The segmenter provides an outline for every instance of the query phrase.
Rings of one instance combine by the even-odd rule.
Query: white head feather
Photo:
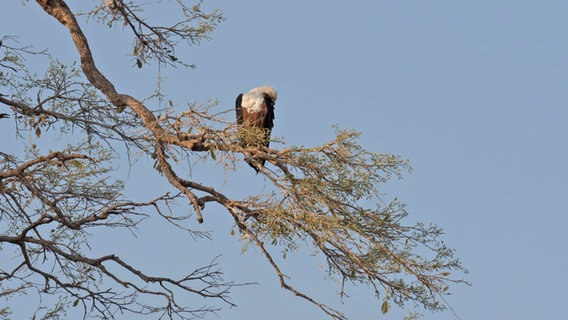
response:
[[[252,89],[247,93],[243,95],[242,100],[242,104],[241,102],[242,107],[252,112],[260,112],[264,103],[264,96],[266,93],[275,103],[277,96],[277,92],[273,87],[269,86],[261,86]]]
[[[277,93],[273,86],[264,85],[266,86],[261,86],[254,88],[249,91],[250,93],[254,92],[258,92],[262,94],[266,94],[275,102],[277,98]]]

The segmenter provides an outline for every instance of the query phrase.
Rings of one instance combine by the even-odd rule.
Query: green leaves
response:
[[[411,170],[408,161],[394,155],[367,151],[358,144],[359,132],[337,129],[335,139],[321,146],[309,148],[303,147],[291,147],[272,155],[280,162],[281,173],[270,177],[279,192],[267,194],[265,199],[251,198],[250,202],[262,210],[250,227],[260,239],[271,238],[271,245],[296,249],[301,243],[306,243],[324,256],[327,263],[326,273],[340,277],[339,282],[350,282],[367,285],[373,288],[386,288],[387,296],[380,305],[381,313],[387,313],[393,303],[403,307],[408,302],[419,304],[426,309],[439,310],[444,308],[444,304],[439,302],[439,296],[446,293],[447,284],[455,281],[449,278],[451,269],[464,270],[460,263],[438,238],[441,234],[439,227],[418,223],[411,225],[404,224],[408,213],[404,205],[396,198],[390,200],[378,190],[393,177],[401,178],[403,173]]]

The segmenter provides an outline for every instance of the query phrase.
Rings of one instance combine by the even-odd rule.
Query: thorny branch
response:
[[[158,116],[139,99],[117,91],[113,83],[97,68],[86,37],[73,12],[63,0],[36,0],[40,7],[66,28],[79,55],[81,72],[54,62],[43,80],[22,79],[32,84],[29,88],[8,77],[0,79],[13,90],[11,96],[0,95],[0,104],[9,106],[16,115],[16,123],[31,127],[39,138],[43,131],[59,125],[62,132],[76,129],[87,138],[77,146],[43,155],[32,144],[25,162],[5,153],[0,175],[1,208],[0,225],[7,230],[0,235],[0,245],[16,248],[20,260],[0,271],[0,281],[11,280],[20,284],[19,288],[41,288],[42,292],[68,297],[73,305],[82,304],[85,314],[95,314],[102,318],[113,318],[116,313],[155,314],[169,318],[191,319],[217,311],[216,307],[188,307],[183,301],[183,292],[230,303],[228,290],[237,284],[223,281],[216,260],[178,279],[150,275],[114,254],[90,257],[83,250],[88,246],[86,230],[106,227],[134,229],[148,215],[147,208],[186,231],[174,216],[164,213],[174,201],[183,197],[189,201],[199,223],[203,223],[206,204],[215,202],[229,213],[245,242],[257,246],[276,273],[282,288],[314,304],[333,319],[345,319],[343,314],[290,285],[270,247],[277,246],[287,252],[296,250],[303,244],[313,248],[327,260],[327,273],[341,279],[341,296],[346,295],[345,282],[371,286],[385,307],[391,300],[402,306],[409,301],[431,310],[443,309],[440,299],[450,284],[463,281],[450,278],[450,270],[466,271],[439,238],[443,231],[435,226],[405,226],[402,222],[407,212],[398,200],[384,202],[378,186],[410,169],[406,161],[392,155],[368,152],[357,144],[358,133],[337,129],[335,139],[318,147],[289,147],[279,150],[260,147],[244,147],[236,143],[235,124],[221,113],[192,105],[187,112],[176,113],[173,108]],[[218,11],[205,15],[199,4],[190,8],[181,1],[176,1],[185,18],[167,27],[155,26],[142,16],[144,6],[121,0],[112,0],[85,14],[112,25],[122,23],[134,36],[134,53],[138,65],[151,59],[163,64],[176,64],[175,48],[180,40],[194,44],[208,37],[211,30],[222,18]],[[238,200],[220,192],[210,185],[182,178],[176,153],[195,159],[212,158],[227,170],[235,169],[242,153],[270,163],[259,171],[273,187],[267,192]],[[123,142],[126,146],[155,159],[155,167],[179,194],[172,196],[167,194],[146,202],[131,201],[122,195],[123,183],[109,179],[111,155],[99,142],[113,148],[112,140]],[[141,296],[161,298],[163,303],[157,306],[140,302]],[[13,71],[23,68],[22,64],[0,65]],[[368,207],[371,201],[379,203],[374,207]],[[113,285],[103,288],[109,280]]]
[[[176,54],[176,49],[182,41],[190,45],[197,45],[204,39],[210,39],[210,35],[214,29],[223,19],[221,12],[217,9],[207,13],[201,10],[202,0],[190,6],[181,0],[174,1],[176,8],[173,13],[180,14],[180,18],[169,26],[155,25],[141,15],[145,10],[145,4],[140,4],[133,1],[113,0],[111,1],[103,1],[101,6],[89,12],[83,13],[109,25],[121,24],[129,28],[134,37],[133,51],[138,67],[141,67],[143,63],[153,60],[161,64],[172,65],[182,65],[188,67],[194,67],[193,65],[182,62]]]
[[[105,318],[113,316],[113,306],[119,310],[142,314],[163,312],[186,320],[218,309],[212,307],[200,308],[189,308],[180,302],[180,291],[218,299],[232,306],[228,298],[229,290],[237,284],[222,281],[222,274],[218,269],[215,260],[205,267],[199,268],[179,279],[151,276],[144,273],[114,254],[92,258],[83,253],[81,247],[85,229],[99,227],[134,227],[137,223],[135,219],[146,215],[137,211],[149,206],[160,212],[160,206],[168,206],[177,196],[165,195],[147,202],[120,201],[112,191],[116,188],[106,184],[105,180],[93,181],[102,171],[83,173],[84,161],[100,161],[80,153],[53,152],[16,165],[17,160],[3,153],[4,167],[0,173],[0,183],[2,215],[9,215],[13,223],[9,230],[12,235],[2,234],[0,238],[4,250],[8,250],[8,244],[18,247],[22,261],[14,266],[11,271],[0,269],[0,281],[10,280],[23,283],[23,287],[38,287],[44,282],[42,292],[60,294],[62,290],[82,304],[86,313],[95,311]],[[163,307],[153,307],[133,303],[140,294],[161,297],[165,300]],[[122,286],[123,290],[98,289],[98,281],[107,278]],[[34,198],[41,204],[34,209],[28,208]],[[124,271],[135,277],[130,281]],[[50,265],[47,261],[54,261],[56,265]]]

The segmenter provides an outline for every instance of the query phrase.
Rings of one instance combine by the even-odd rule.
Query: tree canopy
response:
[[[464,282],[450,273],[466,270],[440,238],[442,231],[438,226],[420,223],[408,225],[406,207],[397,199],[386,200],[381,192],[382,185],[410,170],[408,162],[399,156],[365,150],[358,142],[360,133],[335,127],[334,139],[322,145],[308,147],[273,143],[270,148],[239,145],[234,111],[217,109],[214,102],[202,105],[188,100],[188,107],[182,110],[170,102],[164,107],[156,107],[152,102],[120,91],[98,67],[80,22],[98,23],[132,36],[133,75],[138,67],[153,64],[167,71],[169,67],[193,67],[176,55],[180,45],[195,45],[211,37],[213,30],[224,18],[220,10],[205,11],[201,3],[189,4],[181,0],[164,3],[153,1],[143,4],[123,0],[100,1],[87,10],[75,11],[62,0],[38,0],[25,4],[38,6],[66,29],[53,32],[66,32],[76,49],[78,63],[65,65],[47,50],[37,50],[12,34],[0,35],[0,105],[14,123],[22,150],[0,150],[0,250],[11,257],[11,265],[0,266],[0,295],[9,299],[23,293],[39,294],[46,301],[36,314],[46,319],[58,319],[67,309],[81,307],[86,318],[119,318],[123,314],[139,314],[171,319],[192,319],[214,312],[224,305],[232,305],[229,290],[237,284],[225,279],[217,260],[210,261],[180,277],[148,274],[141,265],[134,265],[117,254],[91,255],[92,231],[109,228],[130,232],[151,216],[159,217],[194,237],[207,236],[191,229],[195,224],[207,222],[207,211],[222,207],[244,246],[255,246],[273,269],[282,288],[312,303],[332,318],[345,319],[339,309],[327,305],[290,283],[275,255],[307,246],[325,259],[324,272],[338,279],[340,295],[345,295],[345,283],[368,285],[374,289],[381,311],[387,313],[390,304],[418,306],[430,310],[443,310],[450,284]],[[192,178],[191,164],[201,162],[206,166],[221,166],[225,171],[250,170],[242,160],[247,154],[268,164],[259,171],[266,184],[264,191],[241,198],[221,192],[216,181],[201,182]],[[152,159],[153,167],[171,186],[158,197],[135,201],[123,182],[115,178],[116,163],[127,157],[131,164],[138,158]],[[154,24],[146,11],[158,2],[179,14],[166,25]],[[33,64],[35,58],[49,61],[49,67],[41,75]],[[207,297],[208,305],[196,307],[186,296]],[[45,135],[61,137],[51,144],[39,143]],[[10,307],[0,307],[0,318],[9,319]],[[178,214],[185,203],[190,203],[191,215]]]

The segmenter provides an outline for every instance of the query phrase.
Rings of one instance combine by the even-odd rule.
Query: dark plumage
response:
[[[270,143],[270,135],[273,127],[274,115],[274,105],[277,97],[277,93],[273,87],[267,86],[263,86],[252,89],[247,93],[239,95],[236,100],[236,113],[237,123],[239,127],[240,138],[242,146],[261,146],[268,147]],[[259,166],[264,166],[265,160],[254,161],[248,157],[244,159],[258,174]],[[250,139],[254,136],[252,128],[257,128],[264,131],[264,136],[260,139]],[[248,130],[241,130],[243,128]]]

